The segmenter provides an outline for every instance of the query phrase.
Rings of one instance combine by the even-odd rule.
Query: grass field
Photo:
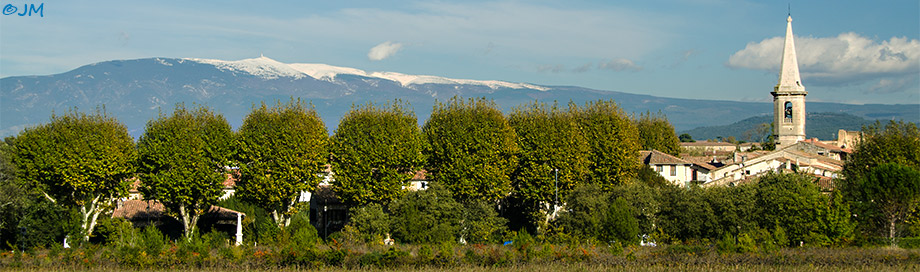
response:
[[[170,247],[153,256],[142,251],[134,255],[128,251],[103,247],[79,249],[55,249],[0,253],[0,270],[21,271],[226,271],[402,271],[526,271],[530,272],[553,271],[920,271],[920,249],[866,248],[802,248],[782,249],[770,252],[722,253],[708,247],[686,248],[667,246],[654,248],[642,247],[629,247],[618,253],[603,247],[583,246],[540,245],[529,248],[515,248],[496,245],[479,245],[443,247],[432,250],[427,246],[399,245],[345,249],[317,248],[301,252],[287,251],[272,251],[261,248],[233,247],[212,250],[203,254]]]

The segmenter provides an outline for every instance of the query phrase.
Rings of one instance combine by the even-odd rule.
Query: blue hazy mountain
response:
[[[162,112],[170,113],[176,103],[206,105],[223,114],[236,129],[254,105],[298,98],[313,103],[331,134],[343,115],[355,104],[392,102],[395,98],[410,103],[422,124],[429,116],[435,101],[445,101],[454,96],[469,97],[484,97],[493,99],[504,111],[537,100],[548,103],[559,101],[563,106],[571,101],[580,104],[590,100],[613,99],[628,113],[663,112],[679,131],[730,124],[750,117],[772,114],[772,107],[770,103],[669,98],[568,86],[554,86],[496,81],[454,79],[434,76],[411,75],[389,72],[368,72],[356,69],[319,64],[288,64],[262,57],[237,61],[195,59],[156,58],[108,61],[84,66],[61,74],[38,76],[14,76],[0,79],[0,136],[14,135],[23,128],[47,122],[53,113],[62,113],[74,108],[83,111],[92,111],[98,108],[117,118],[126,125],[133,137],[142,134],[146,122]],[[863,105],[811,102],[807,104],[808,112],[844,113],[867,119],[901,119],[913,122],[920,122],[920,105]],[[767,97],[773,86],[765,86],[761,91]]]

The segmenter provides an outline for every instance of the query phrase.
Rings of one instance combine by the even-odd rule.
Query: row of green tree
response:
[[[222,116],[202,107],[189,110],[180,105],[172,112],[151,120],[136,146],[121,123],[103,114],[72,113],[53,117],[51,123],[28,129],[4,142],[3,191],[0,205],[4,205],[2,226],[5,241],[24,222],[7,219],[46,208],[44,214],[72,223],[84,240],[89,239],[98,217],[111,209],[112,200],[123,195],[134,177],[141,178],[144,198],[162,201],[185,227],[186,237],[191,237],[199,214],[216,201],[228,167],[240,167],[236,197],[269,213],[275,225],[284,228],[303,207],[294,200],[299,192],[315,190],[326,162],[335,170],[334,190],[338,197],[353,208],[351,224],[345,231],[367,240],[389,233],[401,241],[422,243],[462,237],[470,242],[493,241],[510,229],[608,241],[634,242],[638,234],[646,234],[659,241],[677,241],[769,233],[773,241],[836,244],[858,237],[875,237],[882,225],[891,239],[899,232],[913,235],[920,183],[917,179],[920,134],[913,123],[893,123],[866,128],[865,139],[847,161],[845,177],[832,195],[820,194],[811,179],[795,176],[770,176],[755,186],[709,189],[672,187],[649,168],[640,166],[636,158],[639,147],[676,153],[676,137],[664,117],[648,114],[630,118],[611,101],[590,102],[583,106],[571,104],[564,110],[555,105],[535,103],[516,108],[506,117],[491,100],[455,98],[437,105],[427,123],[419,129],[415,115],[398,102],[382,107],[367,105],[356,107],[346,115],[331,138],[314,110],[300,101],[254,108],[235,134]],[[427,169],[432,190],[411,192],[401,189],[419,169]],[[29,207],[28,201],[7,201],[38,196],[51,205]],[[76,218],[61,218],[55,209],[73,209]],[[559,217],[551,216],[564,199],[567,206]]]
[[[187,237],[193,233],[200,215],[216,202],[229,168],[239,168],[236,196],[269,212],[277,225],[284,227],[302,206],[295,201],[301,191],[314,191],[328,162],[335,171],[334,192],[348,205],[388,204],[407,192],[402,189],[417,171],[426,168],[429,179],[443,186],[459,201],[485,201],[494,207],[510,196],[521,201],[531,214],[544,214],[579,183],[596,183],[608,187],[635,179],[639,168],[635,158],[639,148],[656,149],[675,154],[679,148],[673,128],[662,115],[644,114],[631,118],[612,101],[589,102],[583,106],[570,103],[567,109],[535,102],[515,109],[506,117],[492,100],[454,97],[446,103],[438,103],[425,126],[418,128],[416,116],[398,101],[381,106],[371,104],[354,107],[343,119],[331,138],[313,107],[299,100],[255,107],[235,133],[223,116],[205,107],[188,108],[180,104],[170,113],[161,113],[148,123],[136,144],[122,123],[102,112],[88,114],[74,111],[52,117],[49,123],[25,129],[19,135],[5,139],[3,153],[10,163],[4,163],[4,186],[16,189],[11,197],[33,194],[65,209],[75,209],[76,235],[85,241],[91,237],[98,218],[111,210],[115,200],[124,196],[132,183],[139,179],[143,198],[162,202],[181,224]],[[8,201],[9,210],[29,210],[20,202]],[[15,233],[15,227],[4,221],[5,233]]]

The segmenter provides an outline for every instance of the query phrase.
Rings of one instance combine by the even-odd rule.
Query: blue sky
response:
[[[466,79],[499,80],[547,85],[568,85],[668,97],[770,102],[772,88],[776,84],[788,1],[673,0],[669,1],[533,1],[276,1],[268,3],[250,1],[0,1],[5,8],[8,3],[22,13],[24,4],[43,4],[43,16],[0,15],[0,77],[62,73],[84,65],[108,60],[165,57],[235,60],[265,56],[286,63],[322,63],[374,71],[386,71]],[[853,103],[920,103],[920,4],[916,1],[835,1],[790,1],[800,67],[809,101]]]

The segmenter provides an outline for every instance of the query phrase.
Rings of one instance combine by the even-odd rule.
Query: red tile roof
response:
[[[120,207],[116,208],[113,212],[112,217],[117,217],[129,219],[135,219],[165,216],[165,206],[158,201],[152,200],[126,200],[121,203]],[[206,213],[214,214],[223,217],[235,217],[237,213],[242,213],[237,211],[217,206],[211,206]]]
[[[649,151],[640,151],[640,160],[642,163],[647,165],[652,164],[692,164],[689,162],[674,156],[655,150],[651,150]]]

